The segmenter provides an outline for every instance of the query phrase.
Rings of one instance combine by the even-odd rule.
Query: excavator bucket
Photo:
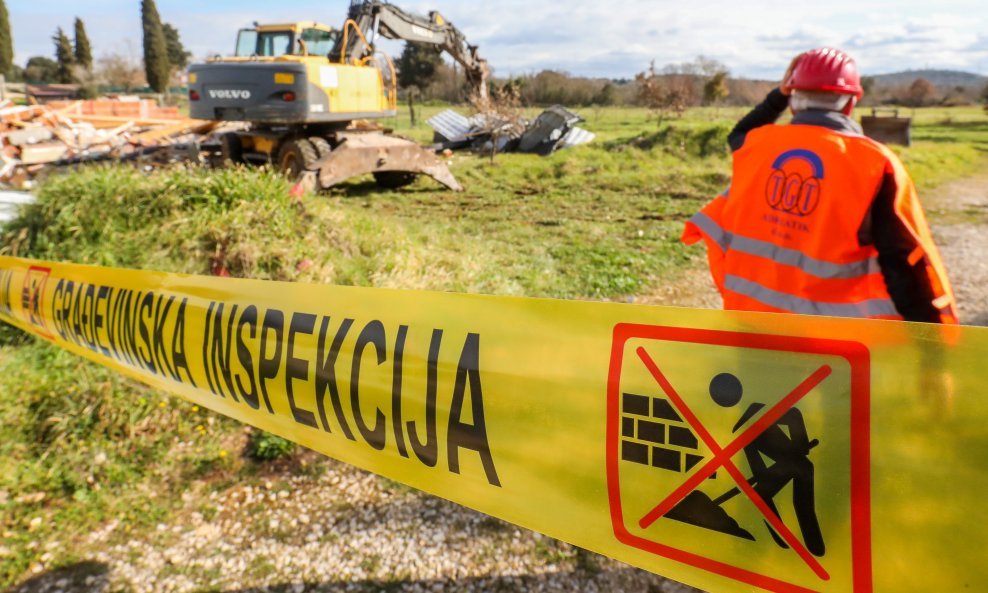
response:
[[[330,154],[312,163],[308,168],[309,174],[316,174],[319,188],[325,189],[349,178],[370,173],[376,176],[392,173],[426,174],[455,192],[464,190],[444,163],[432,152],[410,140],[377,132],[344,132],[337,135],[339,142]]]

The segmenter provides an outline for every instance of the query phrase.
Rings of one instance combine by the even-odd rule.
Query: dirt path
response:
[[[967,325],[988,326],[988,172],[952,182],[924,193],[921,197],[956,294],[962,322]],[[719,308],[721,303],[706,269],[704,260],[697,260],[697,267],[685,271],[677,281],[636,298],[635,303],[700,308]]]
[[[940,249],[957,297],[961,321],[967,325],[988,326],[988,172],[947,184],[922,196],[928,212],[933,232]]]

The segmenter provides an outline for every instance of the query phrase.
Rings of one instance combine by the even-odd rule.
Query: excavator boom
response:
[[[476,97],[483,102],[487,102],[490,71],[487,61],[479,57],[477,46],[469,44],[461,31],[435,11],[424,17],[407,12],[396,6],[382,0],[352,0],[347,23],[344,28],[344,35],[340,37],[331,55],[349,63],[355,63],[374,52],[374,44],[378,35],[388,39],[430,44],[447,53],[463,67],[468,81]],[[363,35],[347,35],[347,29],[352,23]]]

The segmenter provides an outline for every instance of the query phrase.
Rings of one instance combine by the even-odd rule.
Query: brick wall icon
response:
[[[688,472],[702,460],[703,456],[699,455],[699,441],[695,434],[667,399],[627,393],[623,393],[621,403],[622,430],[621,453],[621,460],[676,472]]]

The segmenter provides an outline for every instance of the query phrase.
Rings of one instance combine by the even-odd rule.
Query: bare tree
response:
[[[728,70],[725,64],[715,59],[700,55],[694,61],[692,65],[695,74],[698,74],[704,78],[709,79],[720,73],[725,73],[725,78]]]
[[[635,79],[638,86],[638,98],[640,103],[655,112],[660,122],[670,113],[674,113],[680,118],[687,108],[694,104],[696,96],[693,75],[683,73],[675,66],[667,66],[661,74],[656,69],[654,60],[645,72],[639,73]]]
[[[97,62],[95,73],[98,79],[111,87],[121,88],[126,92],[144,85],[144,70],[141,62],[137,57],[132,43],[128,41],[124,51],[115,51],[103,54]]]
[[[487,135],[491,136],[490,145],[490,160],[492,164],[503,140],[512,137],[520,137],[525,129],[521,106],[521,88],[515,81],[510,81],[502,87],[495,87],[487,99],[476,97],[471,97],[471,104],[477,112],[479,126],[477,128],[479,135]]]
[[[908,88],[906,95],[906,101],[910,106],[919,107],[932,104],[936,101],[938,92],[935,86],[928,80],[924,78],[917,78]]]

